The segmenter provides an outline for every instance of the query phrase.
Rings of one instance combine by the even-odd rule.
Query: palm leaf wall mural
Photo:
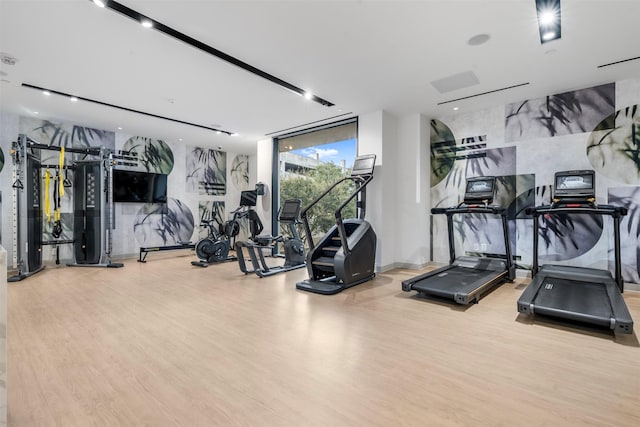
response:
[[[456,145],[455,138],[448,126],[439,120],[433,119],[430,123],[430,147],[431,171],[430,184],[432,188],[448,175],[455,161],[455,147]]]
[[[143,168],[146,172],[168,174],[172,171],[174,164],[174,159],[172,150],[164,141],[142,137],[131,137],[123,144],[122,151],[127,154],[132,155],[137,157],[139,166]]]
[[[615,106],[615,83],[533,99],[516,103],[508,104],[505,109],[505,141],[519,141],[532,138],[553,137],[578,133],[589,132],[602,122],[605,117],[613,114]]]
[[[187,191],[210,195],[221,195],[226,194],[226,152],[195,147],[187,155],[186,162],[187,174],[186,179],[187,187]]]
[[[602,125],[598,125],[590,135],[587,141],[586,151],[589,161],[596,171],[621,183],[630,184],[640,184],[640,109],[637,104],[619,110],[603,121],[615,123],[612,128],[604,129]]]
[[[236,155],[232,162],[230,174],[231,179],[235,187],[239,190],[247,190],[249,186],[249,156],[245,155]]]
[[[143,246],[150,245],[175,245],[181,242],[190,241],[194,230],[194,220],[192,212],[186,204],[177,199],[169,198],[166,204],[146,204],[142,206],[136,215],[134,222],[133,229],[134,235],[139,244]]]
[[[102,130],[61,122],[55,122],[48,120],[43,120],[28,118],[21,118],[20,123],[20,133],[23,133],[35,140],[44,144],[60,147],[68,147],[81,148],[103,146],[110,149],[114,149],[115,145],[115,133],[113,132]]]
[[[640,186],[624,187],[609,188],[608,195],[608,202],[613,205],[623,206],[628,209],[628,213],[621,221],[621,250],[623,279],[627,282],[640,283]],[[613,241],[608,247],[610,254],[609,259],[613,262]]]
[[[204,225],[203,220],[209,221],[210,220],[214,220],[215,224],[215,231],[219,230],[220,226],[225,222],[225,202],[219,201],[199,201],[199,209],[200,225]],[[204,238],[208,236],[209,230],[208,228],[200,226],[198,232],[199,238]]]

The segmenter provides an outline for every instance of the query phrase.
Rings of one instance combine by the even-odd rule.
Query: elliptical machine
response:
[[[266,235],[253,235],[250,241],[240,242],[236,242],[235,247],[240,270],[246,274],[255,273],[261,278],[296,269],[302,268],[306,265],[304,244],[297,230],[297,225],[300,223],[299,216],[301,209],[301,200],[297,199],[290,199],[285,201],[279,212],[278,219],[281,224],[288,228],[291,237]],[[270,267],[266,262],[263,251],[267,249],[272,250],[277,243],[283,243],[284,247],[284,255],[285,261],[283,265]],[[248,269],[244,257],[243,248],[246,248],[251,261],[253,268]],[[252,222],[260,221],[257,215]]]

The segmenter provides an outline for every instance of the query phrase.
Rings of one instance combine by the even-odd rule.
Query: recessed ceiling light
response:
[[[77,102],[78,100],[78,98],[74,96],[72,96],[71,98],[70,96],[70,101],[73,102]]]
[[[218,130],[217,129],[216,134],[221,134],[221,132],[222,131]]]
[[[232,132],[230,136],[235,137],[239,136],[239,134],[234,132],[233,134]]]
[[[182,141],[183,141],[183,138],[180,138],[177,140]]]
[[[49,96],[52,94],[47,90],[45,90],[41,93],[43,93],[43,95]]]
[[[105,6],[105,2],[100,0],[93,0],[93,3],[99,7],[104,8]]]
[[[455,111],[458,111],[459,109],[459,107],[453,107],[454,112]]]
[[[551,10],[549,10],[541,13],[539,20],[540,20],[540,24],[544,25],[548,25],[553,23],[556,21],[556,17],[555,13]]]
[[[304,99],[311,100],[313,96],[314,95],[310,92],[305,92],[304,97],[306,98]]]
[[[37,111],[33,111],[33,114],[37,115],[40,113]]]
[[[141,21],[141,25],[146,28],[151,28],[153,25],[151,21],[147,19]]]
[[[120,127],[117,127],[118,130],[122,130],[123,128],[119,126]]]
[[[540,37],[541,43],[542,43],[561,38],[561,0],[535,0],[536,6],[536,11]]]

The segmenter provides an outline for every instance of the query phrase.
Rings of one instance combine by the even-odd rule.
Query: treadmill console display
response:
[[[495,191],[495,187],[496,177],[474,177],[472,178],[467,178],[466,188],[464,198],[464,204],[483,202],[490,204],[493,202]]]
[[[556,172],[554,183],[554,198],[559,199],[586,200],[591,198],[595,198],[595,175],[593,170],[580,170],[578,171],[572,171]]]
[[[351,174],[351,176],[365,175],[369,175],[373,174],[376,157],[374,153],[369,155],[365,155],[359,156],[355,159]]]

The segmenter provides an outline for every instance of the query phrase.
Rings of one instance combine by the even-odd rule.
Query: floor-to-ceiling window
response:
[[[278,178],[277,187],[279,191],[273,217],[277,221],[277,209],[285,199],[300,199],[304,208],[330,186],[349,174],[357,152],[357,119],[354,118],[282,136],[275,139],[275,148],[278,154],[277,158]],[[351,181],[340,185],[308,213],[309,224],[314,236],[322,236],[335,222],[334,210],[346,199],[353,189]],[[355,201],[342,211],[345,218],[356,217]],[[282,234],[288,232],[281,229]]]

